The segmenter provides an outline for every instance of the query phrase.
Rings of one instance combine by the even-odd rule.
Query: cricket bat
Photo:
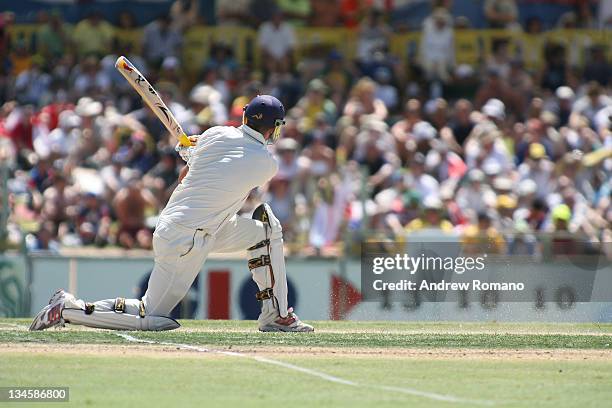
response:
[[[120,56],[117,60],[115,64],[116,69],[123,75],[128,82],[138,93],[146,104],[160,120],[166,128],[179,142],[180,146],[190,146],[191,144],[187,136],[178,122],[172,113],[162,100],[157,92],[144,76],[138,70],[125,56]]]

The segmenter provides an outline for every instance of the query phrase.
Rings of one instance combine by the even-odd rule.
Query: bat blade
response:
[[[120,55],[115,64],[116,68],[128,82],[138,93],[146,104],[160,120],[171,134],[178,139],[180,146],[190,146],[190,141],[180,125],[172,113],[163,101],[157,92],[144,76],[140,72],[126,57]]]

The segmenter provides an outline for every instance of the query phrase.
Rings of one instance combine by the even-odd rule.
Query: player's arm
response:
[[[194,149],[193,148],[197,145],[197,141],[200,136],[201,135],[194,135],[188,137],[190,144],[190,146],[183,146],[180,142],[175,146],[175,150],[178,152],[182,159],[186,162],[188,162]]]
[[[189,166],[187,165],[186,165],[180,170],[178,178],[179,185],[187,174],[189,170]]]

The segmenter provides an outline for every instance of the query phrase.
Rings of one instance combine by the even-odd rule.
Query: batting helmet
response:
[[[259,95],[254,98],[244,107],[243,116],[243,124],[259,130],[265,130],[274,128],[274,132],[270,140],[273,144],[280,136],[280,132],[281,126],[285,124],[284,118],[285,114],[285,110],[283,105],[276,97],[269,95]]]

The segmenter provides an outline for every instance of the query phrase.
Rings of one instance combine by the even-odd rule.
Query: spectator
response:
[[[49,251],[55,253],[59,253],[61,245],[56,239],[56,235],[54,226],[52,222],[46,222],[41,225],[36,233],[27,235],[25,241],[26,248],[30,251]]]
[[[592,81],[596,82],[605,87],[609,84],[612,76],[612,65],[608,62],[604,47],[600,46],[595,46],[591,48],[589,62],[585,67],[583,75],[583,79],[588,82]]]
[[[513,225],[514,233],[507,238],[508,255],[529,256],[536,259],[540,256],[539,245],[536,237],[525,220],[519,220]]]
[[[338,106],[344,103],[347,92],[352,81],[352,74],[347,67],[344,59],[341,54],[336,51],[332,51],[328,57],[327,66],[324,75],[324,79],[330,88],[330,99]]]
[[[4,57],[8,56],[11,43],[11,37],[9,28],[10,22],[6,17],[5,12],[0,15],[0,55]]]
[[[8,114],[4,122],[3,127],[4,135],[10,139],[19,154],[25,154],[33,149],[33,129],[32,124],[33,108],[30,104],[25,106],[15,106]]]
[[[338,25],[340,17],[340,2],[323,0],[311,0],[311,10],[309,26],[318,27],[335,27]]]
[[[222,95],[215,89],[208,85],[198,85],[191,91],[190,98],[191,105],[190,109],[194,122],[202,129],[218,125],[223,125],[227,120],[227,111],[222,102]]]
[[[477,213],[485,211],[494,205],[495,199],[495,194],[490,187],[490,186],[484,183],[485,179],[484,173],[479,169],[473,169],[468,172],[467,177],[468,182],[460,187],[457,192],[456,199],[458,205],[462,212],[467,216],[474,217]]]
[[[485,0],[484,9],[486,19],[490,28],[499,29],[516,29],[519,27],[517,22],[518,20],[518,8],[515,0]]]
[[[404,152],[406,143],[413,129],[414,125],[421,121],[421,104],[419,100],[415,99],[410,99],[405,105],[403,118],[395,123],[391,129],[392,134],[396,140],[397,146],[400,151]]]
[[[272,14],[282,11],[279,9],[275,0],[259,0],[257,1],[250,1],[249,7],[249,11],[250,19],[254,27],[260,27],[270,19]]]
[[[59,173],[56,168],[49,181],[51,182],[44,190],[42,196],[42,208],[40,209],[42,218],[44,220],[52,221],[56,227],[60,238],[65,234],[65,225],[63,224],[67,219],[66,209],[68,202],[66,195],[66,188],[68,185],[68,181],[65,176]],[[63,226],[64,231],[58,230]]]
[[[252,15],[250,13],[251,0],[217,0],[215,3],[215,16],[216,23],[220,26],[239,26],[254,23]]]
[[[100,173],[105,189],[110,197],[114,197],[116,193],[126,186],[127,182],[127,173],[130,169],[125,168],[123,164],[123,158],[116,154],[114,154],[109,164],[105,166],[101,169]]]
[[[506,194],[502,194],[497,197],[496,207],[499,227],[502,233],[507,233],[513,230],[515,225],[514,218],[514,213],[516,209],[517,205],[517,201],[512,195]],[[508,237],[512,236],[509,233],[507,236]]]
[[[61,15],[57,12],[52,12],[48,22],[40,27],[37,31],[36,36],[38,47],[42,55],[47,58],[52,59],[61,57],[64,53],[70,41],[69,35],[63,23]]]
[[[369,139],[364,146],[363,154],[358,157],[359,163],[365,171],[368,186],[372,189],[372,196],[379,192],[385,187],[386,183],[392,174],[394,169],[384,152],[384,143]]]
[[[549,106],[549,110],[556,115],[558,121],[557,123],[558,127],[563,127],[568,125],[571,113],[575,95],[573,90],[570,87],[564,86],[558,88],[555,92],[555,97],[550,101]]]
[[[118,26],[113,41],[113,49],[119,54],[127,55],[140,54],[141,52],[141,45],[139,39],[139,34],[137,30],[137,23],[134,14],[126,10],[119,13],[118,18]]]
[[[550,242],[548,242],[547,255],[551,256],[561,256],[576,255],[578,252],[578,243],[573,233],[569,231],[569,222],[572,216],[572,212],[569,206],[565,204],[560,204],[552,209],[552,233]]]
[[[347,204],[347,196],[350,188],[345,181],[341,181],[333,178],[321,178],[318,183],[317,197],[314,202],[314,207],[313,216],[309,233],[309,244],[315,249],[317,254],[321,254],[321,252],[324,248],[328,247],[338,240],[345,209]]]
[[[293,197],[290,190],[290,180],[288,179],[277,176],[271,180],[268,186],[268,190],[265,196],[265,201],[269,203],[275,215],[281,223],[284,231],[287,231],[290,235],[293,222],[295,205]]]
[[[76,212],[77,216],[77,228],[80,240],[83,245],[89,245],[93,244],[99,246],[105,246],[110,241],[110,229],[111,223],[110,208],[101,200],[99,196],[94,193],[85,193],[77,206]]]
[[[204,68],[206,70],[214,70],[218,73],[220,77],[227,80],[231,80],[237,69],[238,65],[234,57],[232,48],[227,44],[219,42],[211,45],[210,56]]]
[[[504,80],[508,80],[511,67],[511,60],[509,52],[509,40],[505,38],[493,40],[492,45],[491,54],[487,60],[487,64],[486,67],[488,71],[495,71]]]
[[[566,62],[566,52],[564,47],[558,44],[550,44],[545,47],[544,56],[545,62],[544,67],[540,75],[541,80],[540,81],[543,88],[552,91],[556,90],[559,87],[567,84],[568,70]]]
[[[445,83],[450,80],[452,69],[455,64],[454,33],[451,16],[445,8],[437,8],[432,13],[424,22],[420,46],[420,55],[422,65],[428,79],[434,81],[434,80],[441,81]]]
[[[376,87],[376,83],[369,78],[366,77],[359,80],[354,86],[351,92],[351,96],[347,102],[344,110],[344,114],[349,116],[356,117],[367,115],[371,115],[375,118],[381,120],[385,120],[388,114],[387,109],[383,101],[375,97]]]
[[[117,154],[121,156],[123,161],[131,168],[136,170],[141,174],[148,172],[154,165],[155,158],[147,146],[147,135],[141,131],[133,132],[128,141],[121,146],[117,152]]]
[[[443,183],[450,179],[454,182],[456,182],[462,178],[467,171],[467,167],[461,157],[454,152],[450,151],[447,143],[439,139],[433,139],[431,142],[432,148],[426,156],[426,166],[428,170],[428,173],[434,175],[436,180]]]
[[[543,23],[541,18],[536,16],[531,16],[533,17],[529,17],[526,21],[525,28],[525,32],[526,34],[535,35],[540,35],[543,31],[544,30]]]
[[[471,118],[471,114],[473,110],[472,103],[465,99],[460,99],[455,103],[449,126],[454,140],[459,146],[463,147],[466,140],[474,128],[474,124]]]
[[[388,131],[388,126],[386,123],[371,116],[367,116],[363,118],[357,136],[355,154],[356,158],[363,158],[365,155],[369,145],[372,143],[376,144],[378,148],[382,149],[390,160],[392,155],[395,159],[396,151],[396,144],[392,136]]]
[[[163,205],[167,202],[174,188],[177,184],[178,177],[179,175],[177,159],[174,149],[168,146],[161,151],[161,158],[158,163],[147,172],[143,180],[145,187],[149,188],[155,196],[157,201]]]
[[[94,11],[85,19],[79,22],[74,29],[72,39],[76,46],[77,53],[82,57],[90,55],[94,55],[100,58],[109,53],[114,36],[114,29],[108,22],[104,21],[101,12]]]
[[[477,219],[476,223],[470,225],[464,230],[463,237],[463,248],[465,252],[475,254],[484,252],[488,254],[502,254],[506,253],[506,248],[505,241],[502,235],[493,225],[492,218],[487,212],[482,211],[477,214]]]
[[[278,157],[279,169],[276,176],[287,180],[293,180],[297,178],[300,170],[297,159],[297,155],[298,143],[293,139],[285,137],[279,140],[276,145],[276,153]]]
[[[311,14],[311,0],[277,0],[277,4],[279,8],[283,13],[288,20],[288,22],[294,26],[303,26],[308,20]]]
[[[101,70],[98,59],[94,56],[90,56],[82,60],[79,72],[75,73],[74,84],[74,88],[78,95],[100,95],[109,91],[111,86],[111,81],[107,73]]]
[[[608,106],[599,110],[595,116],[594,121],[594,125],[595,129],[600,135],[601,139],[605,140],[609,140],[610,136],[610,132],[612,132],[612,105],[608,105]]]
[[[307,132],[313,129],[317,116],[321,114],[327,123],[333,123],[336,117],[337,113],[335,104],[329,99],[326,98],[328,88],[322,80],[315,78],[308,83],[306,94],[298,101],[297,106],[300,110],[301,123],[303,131]]]
[[[552,191],[554,184],[553,177],[554,167],[553,163],[547,158],[545,147],[539,143],[531,143],[529,146],[529,153],[528,157],[518,168],[518,172],[522,180],[533,180],[536,184],[537,188],[536,197],[544,199],[554,191]]]
[[[141,183],[138,179],[137,173],[134,173],[131,179],[128,181],[127,186],[119,190],[113,201],[113,209],[116,214],[119,225],[119,229],[117,233],[117,243],[121,246],[128,249],[137,248],[151,249],[152,241],[152,233],[150,229],[146,228],[145,221],[145,214],[147,207],[157,208],[157,202],[150,192],[142,187]]]
[[[198,22],[199,16],[199,2],[196,0],[175,0],[170,9],[171,28],[176,32],[181,33],[185,32],[189,28],[193,26]]]
[[[360,20],[360,18],[365,11],[367,7],[361,1],[353,0],[340,0],[340,16],[346,28],[350,28],[352,29],[358,27]]]
[[[504,112],[500,111],[499,114],[505,117],[505,107],[508,107],[510,111],[516,114],[520,114],[523,110],[523,106],[520,95],[515,90],[511,88],[496,69],[490,69],[487,74],[487,79],[480,87],[477,91],[475,98],[475,104],[477,108],[484,107],[484,103],[492,99],[497,99],[502,101],[504,106]],[[498,110],[495,108],[496,116]]]
[[[42,104],[49,102],[50,96],[52,77],[43,71],[44,60],[39,56],[35,56],[32,58],[30,68],[25,70],[18,75],[15,81],[15,89],[18,95],[18,100],[23,103],[28,104]]]
[[[431,197],[439,198],[439,182],[433,177],[425,172],[426,157],[420,152],[415,154],[410,163],[409,173],[404,182],[409,189],[414,190],[424,199]]]
[[[572,115],[579,115],[583,116],[588,120],[590,124],[594,124],[594,119],[597,112],[612,104],[612,98],[604,94],[600,85],[596,82],[590,82],[587,86],[585,95],[580,98],[574,103]]]
[[[75,146],[79,136],[79,131],[77,130],[81,124],[81,118],[72,111],[66,110],[60,113],[58,127],[49,132],[42,133],[35,138],[33,142],[34,149],[40,158],[53,158],[66,157],[71,148]]]
[[[599,26],[600,29],[610,29],[612,26],[612,2],[604,1],[599,2],[598,14]]]
[[[592,7],[589,1],[582,1],[576,1],[575,6],[576,24],[578,28],[587,29],[593,29],[598,28],[592,12]]]
[[[170,18],[167,14],[163,14],[154,21],[150,23],[144,28],[142,44],[143,56],[149,65],[153,67],[159,67],[165,58],[170,57],[175,57],[180,56],[182,41],[182,37],[180,33],[176,28],[172,27]]]
[[[443,98],[437,98],[427,102],[425,108],[428,120],[437,131],[439,131],[447,126],[449,113],[448,110],[448,105],[447,101]]]
[[[214,32],[206,59],[196,62],[183,60],[181,50],[150,39],[145,51],[152,64],[143,60],[133,16],[122,12],[112,52],[125,53],[151,81],[188,134],[200,134],[211,126],[241,123],[243,106],[257,93],[278,94],[288,111],[282,139],[272,149],[279,158],[279,178],[251,195],[241,212],[249,214],[265,194],[283,220],[287,246],[302,253],[335,254],[340,240],[353,240],[371,236],[401,239],[406,227],[465,232],[465,240],[483,243],[498,235],[509,244],[506,252],[537,255],[545,233],[584,235],[594,248],[612,237],[609,150],[612,145],[609,63],[601,49],[594,46],[584,67],[579,56],[591,36],[581,32],[579,43],[573,42],[568,62],[565,47],[551,42],[544,50],[544,64],[535,73],[542,49],[533,36],[546,37],[539,22],[529,24],[534,58],[514,59],[508,40],[495,41],[493,56],[485,45],[483,54],[465,52],[474,61],[448,69],[447,83],[422,81],[426,74],[413,62],[419,46],[414,41],[390,43],[383,13],[380,8],[352,0],[326,5],[313,0],[312,10],[328,7],[330,16],[310,16],[324,26],[337,16],[330,9],[340,8],[348,20],[364,21],[363,30],[348,38],[349,44],[331,44],[325,36],[317,47],[303,47],[301,61],[293,67],[290,58],[298,43],[291,26],[276,16],[258,43],[274,53],[280,50],[280,61],[263,54],[263,74],[250,65],[260,57],[230,36],[219,42]],[[5,26],[9,21],[0,21],[0,146],[10,169],[11,214],[9,224],[11,243],[25,241],[33,249],[86,245],[150,248],[150,233],[156,215],[177,184],[178,162],[170,135],[113,67],[116,56],[106,54],[105,35],[91,35],[86,31],[103,32],[106,23],[85,21],[86,42],[71,50],[72,35],[62,43],[57,19],[42,13],[41,28],[30,44],[28,37],[10,36]],[[216,2],[227,21],[243,27],[270,16],[273,0],[252,1]],[[350,50],[351,40],[358,43],[365,59],[357,61],[338,52]],[[445,11],[436,10],[426,23],[433,30]],[[439,54],[451,61],[452,44]],[[37,226],[29,236],[19,223]],[[561,204],[571,209],[569,218],[558,208]],[[470,235],[473,231],[488,238],[483,241]],[[194,4],[190,1],[178,1],[174,7]],[[574,14],[568,25],[581,25]],[[157,20],[146,29],[159,29]],[[421,55],[435,47],[423,46]],[[172,55],[159,54],[165,47]]]
[[[390,29],[384,21],[384,16],[378,9],[371,8],[361,24],[357,46],[357,57],[361,64],[367,64],[372,61],[376,52],[386,49],[389,41]]]
[[[466,162],[469,169],[478,168],[484,168],[488,166],[500,168],[504,172],[512,169],[513,163],[510,157],[507,149],[502,138],[502,133],[497,130],[486,130],[470,139],[467,143],[466,148]]]
[[[313,133],[312,143],[302,151],[303,159],[303,165],[311,176],[318,178],[330,175],[335,169],[335,156],[333,151],[330,147],[326,145],[322,134],[318,133]]]
[[[394,111],[399,102],[399,96],[397,87],[392,84],[392,73],[390,69],[386,67],[379,67],[374,74],[374,78],[377,84],[375,94],[376,98],[382,100],[388,111]]]
[[[285,22],[283,13],[280,9],[276,9],[272,14],[271,21],[262,24],[259,29],[258,34],[258,45],[261,50],[261,55],[265,68],[270,72],[288,72],[291,65],[292,53],[296,46],[296,40],[294,31],[291,25]]]
[[[411,221],[406,225],[405,230],[409,233],[424,229],[438,229],[444,232],[449,232],[453,230],[453,225],[448,220],[443,218],[443,206],[442,202],[438,197],[432,196],[428,196],[423,201],[423,208],[421,216]]]

